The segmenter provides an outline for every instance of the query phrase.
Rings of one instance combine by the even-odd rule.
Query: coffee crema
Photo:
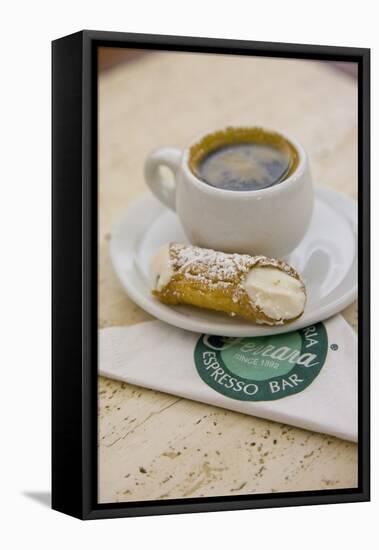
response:
[[[279,134],[258,128],[226,128],[228,129],[207,135],[197,144],[192,147],[190,151],[189,165],[194,174],[204,182],[216,188],[237,191],[251,191],[264,189],[282,182],[294,171],[298,164],[298,154],[292,144]]]

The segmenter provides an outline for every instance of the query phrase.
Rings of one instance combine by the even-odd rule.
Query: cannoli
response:
[[[239,316],[249,321],[260,324],[279,325],[290,322],[302,315],[306,300],[306,292],[304,284],[296,270],[284,262],[262,256],[253,256],[237,254],[230,254],[183,244],[171,243],[161,247],[151,264],[152,292],[154,296],[164,303],[173,305],[186,304],[223,312],[233,316]]]

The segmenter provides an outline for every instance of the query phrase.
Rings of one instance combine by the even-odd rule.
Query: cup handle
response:
[[[176,190],[175,188],[176,180],[174,185],[168,182],[163,180],[162,176],[159,170],[160,166],[166,166],[173,172],[175,180],[180,165],[182,153],[180,150],[169,147],[165,147],[153,151],[147,158],[145,162],[145,180],[151,191],[155,196],[159,200],[167,207],[175,211],[175,200]]]

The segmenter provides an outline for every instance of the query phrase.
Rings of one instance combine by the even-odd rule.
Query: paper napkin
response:
[[[159,321],[146,322],[128,327],[114,327],[99,330],[99,372],[104,376],[231,410],[339,437],[346,440],[357,441],[357,336],[340,314],[330,319],[298,331],[266,337],[232,338],[204,335],[178,329]]]

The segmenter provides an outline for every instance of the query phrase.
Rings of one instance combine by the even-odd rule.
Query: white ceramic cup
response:
[[[284,258],[300,243],[308,227],[312,214],[314,198],[309,164],[305,150],[297,141],[281,132],[279,133],[297,150],[298,162],[294,172],[280,183],[261,190],[237,191],[217,188],[209,185],[194,175],[189,166],[190,145],[183,151],[169,147],[158,148],[149,155],[145,163],[145,176],[146,182],[152,192],[163,204],[177,213],[187,237],[192,244],[203,247],[228,252],[246,253],[252,255],[262,254],[270,257]],[[163,166],[169,168],[174,174],[174,184],[164,179],[159,168]]]

